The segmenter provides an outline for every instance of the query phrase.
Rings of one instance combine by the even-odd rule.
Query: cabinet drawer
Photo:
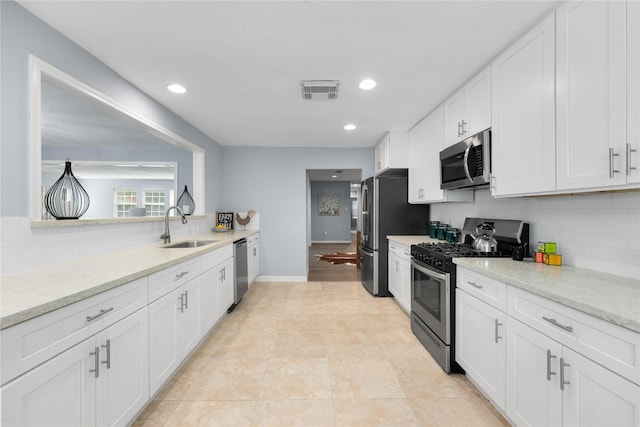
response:
[[[148,299],[149,303],[172,291],[188,281],[198,276],[201,271],[201,258],[200,257],[184,262],[157,272],[149,276],[149,297]]]
[[[407,246],[394,242],[389,241],[389,253],[397,255],[400,258],[407,261],[410,261],[410,250]]]
[[[456,287],[464,290],[484,302],[506,313],[506,284],[497,280],[485,276],[463,268],[457,267],[457,282]]]
[[[233,245],[228,245],[223,247],[207,253],[201,256],[202,270],[203,272],[213,268],[228,259],[233,257]]]
[[[259,242],[259,234],[255,234],[248,237],[247,236],[247,240],[248,246],[249,246],[260,243]]]
[[[49,359],[108,326],[116,322],[146,305],[147,297],[147,277],[137,280],[19,324],[2,331],[0,335],[2,343],[1,353],[2,357],[1,380],[3,384]]]
[[[508,299],[508,314],[553,339],[630,380],[636,384],[640,384],[640,334],[630,330],[520,289],[510,286],[507,291]]]

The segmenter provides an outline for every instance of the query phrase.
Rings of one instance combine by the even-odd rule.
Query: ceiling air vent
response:
[[[327,99],[331,100],[337,98],[338,94],[339,81],[333,80],[305,80],[301,82],[302,96],[304,100],[321,99]]]

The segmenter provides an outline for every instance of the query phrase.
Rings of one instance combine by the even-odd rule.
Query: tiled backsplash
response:
[[[6,217],[0,219],[1,243],[0,249],[1,255],[0,275],[5,276],[97,256],[153,244],[163,244],[159,236],[164,232],[164,221],[113,224],[31,228],[31,220],[27,218],[16,218]],[[184,225],[179,221],[170,221],[171,240],[176,241],[192,235],[209,231],[215,224],[215,215],[209,214],[206,219],[198,219],[190,218],[188,224]]]
[[[478,190],[475,195],[476,201],[472,203],[444,203],[431,205],[430,219],[448,223],[456,227],[462,227],[465,217],[480,217],[510,219],[522,219],[530,224],[530,241],[532,245],[540,240],[556,241],[565,264],[638,279],[640,278],[640,191],[599,193],[546,197],[495,199],[491,197],[488,190]]]

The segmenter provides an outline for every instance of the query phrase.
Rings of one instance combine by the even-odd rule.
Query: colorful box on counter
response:
[[[541,252],[535,251],[534,254],[534,261],[537,263],[543,263],[543,255],[545,255]]]
[[[538,244],[538,252],[550,254],[555,254],[557,251],[557,246],[556,242],[545,242],[539,241]]]
[[[561,266],[562,264],[562,256],[559,254],[549,254],[545,253],[544,255],[543,253],[543,263],[549,265],[557,266]]]

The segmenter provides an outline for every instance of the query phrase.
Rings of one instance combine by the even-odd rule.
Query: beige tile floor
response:
[[[236,310],[225,317],[135,422],[134,426],[304,426],[315,427],[332,426],[503,426],[508,424],[462,375],[446,375],[411,333],[409,320],[392,299],[371,297],[357,282],[320,282],[286,283],[259,282],[254,284]]]

